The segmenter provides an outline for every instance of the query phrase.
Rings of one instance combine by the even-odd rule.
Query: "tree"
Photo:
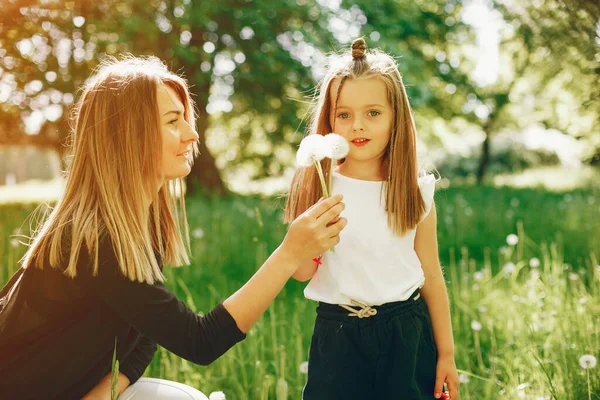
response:
[[[104,56],[124,52],[156,55],[170,64],[173,69],[185,75],[190,83],[199,116],[197,130],[200,137],[201,154],[194,166],[188,182],[188,190],[193,192],[202,186],[213,192],[222,193],[226,191],[212,156],[206,146],[205,133],[213,119],[208,114],[214,114],[225,120],[246,112],[254,118],[269,119],[276,128],[267,138],[272,142],[282,142],[282,132],[295,130],[297,102],[288,97],[292,87],[309,88],[313,81],[309,69],[281,43],[290,41],[296,43],[309,36],[319,46],[334,40],[324,27],[328,14],[315,0],[273,2],[268,0],[246,1],[201,2],[197,0],[169,1],[116,1],[78,2],[55,0],[38,5],[31,1],[13,1],[0,21],[1,64],[4,70],[2,80],[10,85],[10,100],[2,106],[1,120],[39,113],[48,98],[58,99],[59,125],[65,126],[66,113],[59,113],[74,100],[71,95]],[[23,136],[22,128],[13,130],[11,141]],[[246,130],[240,139],[248,140],[251,130]],[[59,131],[59,141],[66,137],[67,131]],[[266,155],[262,163],[268,163],[272,155]],[[4,134],[0,142],[9,140]]]
[[[489,5],[501,15],[506,27],[500,47],[504,69],[495,84],[481,86],[473,77],[474,61],[469,55],[469,39],[474,31],[460,22],[463,6],[460,1],[448,1],[445,6],[425,1],[390,1],[358,2],[368,18],[362,32],[382,37],[378,42],[392,53],[401,55],[400,66],[411,97],[411,102],[417,113],[426,116],[440,116],[447,121],[457,117],[477,126],[485,133],[478,169],[476,173],[479,183],[483,180],[491,158],[490,140],[493,134],[509,126],[520,128],[535,120],[582,138],[593,140],[592,135],[599,130],[600,103],[596,100],[600,96],[599,43],[597,27],[600,19],[600,5],[595,2],[578,1],[574,4],[563,0],[551,0],[537,6],[532,2],[496,1]],[[559,118],[553,110],[556,103],[567,103],[562,94],[566,91],[572,95],[571,103],[576,103],[576,115],[569,119]],[[597,115],[594,128],[579,132],[573,125],[585,114]],[[534,111],[525,116],[522,111],[524,99],[522,88],[526,84],[528,89],[527,97],[535,99]],[[574,77],[565,80],[565,75]]]

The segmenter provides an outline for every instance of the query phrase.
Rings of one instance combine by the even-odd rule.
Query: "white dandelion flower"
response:
[[[337,160],[345,158],[349,152],[350,148],[348,141],[342,136],[338,134],[334,133],[330,133],[324,136],[323,146],[325,150],[325,156],[333,160]]]
[[[196,239],[199,239],[203,237],[204,236],[204,232],[201,228],[197,228],[192,231],[192,237]]]
[[[473,276],[473,278],[477,281],[481,281],[484,277],[484,273],[481,271],[476,271]]]
[[[471,323],[471,329],[475,331],[480,331],[482,329],[482,325],[479,321],[473,320]]]
[[[597,359],[592,355],[584,355],[580,357],[579,362],[580,366],[584,369],[590,369],[595,367],[597,363]]]
[[[516,269],[516,265],[514,263],[510,262],[507,263],[503,265],[503,271],[505,275],[509,275],[513,273]]]
[[[217,392],[212,392],[209,396],[209,400],[226,400],[226,398],[225,394],[221,391],[215,391]]]
[[[478,311],[481,313],[486,313],[487,311],[487,307],[483,305],[481,305],[478,307]]]
[[[534,257],[530,259],[529,262],[530,267],[535,268],[539,267],[540,265],[540,260],[538,258]]]
[[[301,374],[306,374],[308,373],[308,369],[309,365],[308,362],[302,362],[299,366],[299,370]]]
[[[507,244],[511,246],[512,246],[516,245],[519,241],[519,239],[517,235],[513,234],[509,234],[506,239]]]
[[[16,239],[11,239],[10,242],[10,246],[14,248],[18,247],[19,245],[19,241]]]
[[[460,375],[459,373],[459,382],[463,384],[469,383],[470,382],[470,378],[465,374],[461,373]]]
[[[575,281],[579,280],[579,275],[576,273],[570,272],[568,275],[568,276],[571,281]]]
[[[324,136],[317,134],[310,134],[302,140],[296,155],[296,160],[298,165],[304,167],[309,167],[322,160],[326,155],[326,150],[324,144]]]

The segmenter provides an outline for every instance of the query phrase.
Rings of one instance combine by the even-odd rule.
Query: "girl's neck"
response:
[[[337,167],[336,171],[341,174],[348,177],[360,180],[371,181],[383,181],[387,179],[387,176],[383,173],[384,169],[381,163],[370,161],[362,163],[355,161],[347,160]]]

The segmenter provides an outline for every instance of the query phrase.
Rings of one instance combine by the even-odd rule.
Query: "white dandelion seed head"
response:
[[[535,268],[539,267],[540,265],[540,260],[538,258],[534,257],[530,259],[529,262],[530,267]]]
[[[203,237],[204,236],[204,232],[201,228],[197,228],[192,231],[192,237],[196,239],[199,239]]]
[[[568,275],[568,276],[571,281],[575,281],[579,280],[579,275],[576,273],[570,272]]]
[[[513,234],[509,234],[506,239],[507,244],[511,246],[512,246],[516,245],[519,241],[519,237],[517,235]]]
[[[345,158],[350,150],[350,146],[347,140],[342,136],[338,134],[334,133],[330,133],[324,136],[324,143],[323,145],[326,150],[326,157],[327,157],[333,160],[337,160]]]
[[[16,239],[11,239],[10,242],[10,246],[14,248],[18,247],[19,245],[19,241]]]
[[[471,323],[471,329],[475,331],[480,331],[482,329],[482,325],[479,321],[473,320]]]
[[[470,382],[470,378],[465,374],[461,373],[460,375],[459,373],[459,382],[463,384],[469,383]]]
[[[499,249],[500,254],[505,255],[509,253],[509,248],[506,246],[504,246]]]
[[[484,275],[485,274],[481,271],[476,271],[473,276],[473,278],[477,281],[481,281],[483,279]]]
[[[299,366],[299,372],[302,374],[307,374],[308,372],[308,362],[304,361],[306,362],[302,362]]]
[[[503,272],[507,275],[509,275],[513,273],[516,269],[516,265],[514,263],[510,262],[507,263],[503,265]]]
[[[303,139],[296,154],[296,160],[298,165],[304,167],[310,167],[316,162],[321,161],[326,155],[326,151],[324,143],[324,136],[317,134],[310,134]]]
[[[580,366],[584,369],[590,369],[595,367],[597,363],[597,358],[592,355],[584,355],[580,357],[579,362]]]
[[[209,400],[226,400],[226,398],[225,394],[221,391],[216,391],[218,392],[212,392],[209,396]]]
[[[481,313],[486,313],[487,311],[487,307],[483,305],[481,305],[478,307],[478,311]]]

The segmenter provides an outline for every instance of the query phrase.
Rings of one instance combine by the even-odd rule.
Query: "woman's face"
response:
[[[179,97],[171,87],[162,84],[157,87],[157,97],[160,120],[160,127],[162,139],[162,151],[163,155],[162,164],[162,181],[174,179],[186,176],[190,173],[193,151],[192,144],[198,140],[198,135],[194,129],[184,118],[184,107]]]

